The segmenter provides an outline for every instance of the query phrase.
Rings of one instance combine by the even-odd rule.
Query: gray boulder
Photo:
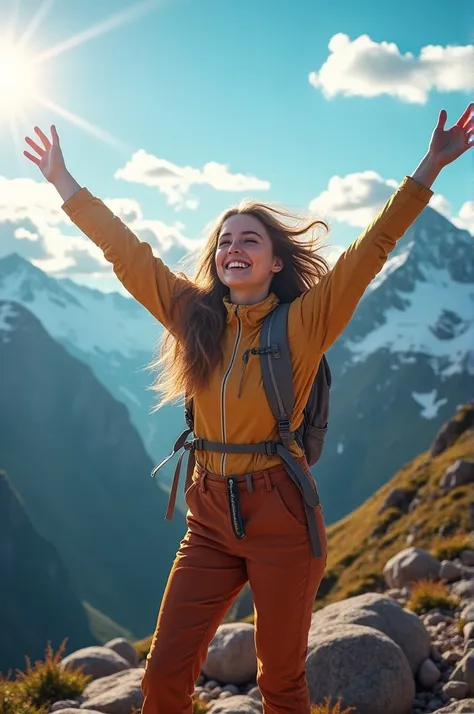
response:
[[[388,587],[391,588],[401,588],[410,583],[425,579],[438,580],[441,565],[439,560],[422,548],[410,547],[399,552],[388,561],[384,567],[383,574]]]
[[[213,714],[261,714],[262,710],[262,704],[258,699],[244,695],[238,695],[223,699],[214,700],[210,705],[209,711]]]
[[[328,696],[335,702],[340,696],[344,706],[353,706],[358,711],[369,714],[411,714],[415,693],[414,679],[406,657],[400,647],[386,635],[370,627],[340,623],[333,626],[326,625],[324,629],[311,634],[309,650],[306,661],[306,672],[312,704],[322,704]]]
[[[229,684],[242,685],[255,679],[257,670],[256,655],[254,637],[254,626],[248,623],[225,623],[219,627],[209,646],[206,659],[201,671],[207,679],[213,679]]]
[[[440,485],[445,491],[449,491],[459,486],[474,482],[474,462],[460,459],[459,459],[447,469],[441,479]]]
[[[94,679],[108,676],[117,672],[125,670],[130,668],[130,663],[114,651],[106,647],[98,646],[92,646],[80,649],[63,658],[60,663],[61,668],[66,669],[76,669],[81,667],[86,675],[90,675]]]
[[[131,642],[125,638],[116,638],[109,641],[103,646],[113,650],[130,663],[130,666],[135,667],[139,666],[139,659],[136,651]]]
[[[410,665],[413,675],[417,672],[422,662],[430,656],[431,642],[429,634],[419,617],[414,613],[407,610],[391,598],[379,593],[366,593],[331,604],[314,613],[312,617],[310,632],[310,638],[313,633],[317,635],[318,631],[327,624],[334,625],[350,624],[371,627],[388,636],[402,649]]]
[[[140,708],[142,704],[141,682],[144,671],[140,668],[133,668],[96,680],[87,685],[83,693],[84,700],[83,707],[96,710],[106,714],[129,714],[133,707]]]

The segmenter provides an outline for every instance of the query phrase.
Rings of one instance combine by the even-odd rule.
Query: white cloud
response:
[[[392,179],[386,180],[374,171],[367,170],[363,172],[350,174],[343,177],[335,175],[328,181],[328,188],[317,197],[311,201],[309,207],[312,212],[329,220],[335,220],[339,222],[344,222],[352,226],[363,227],[367,226],[382,207],[389,197],[400,183]]]
[[[166,196],[168,204],[178,208],[196,209],[198,205],[198,198],[189,194],[191,186],[202,185],[207,185],[219,191],[244,191],[267,190],[271,187],[269,182],[249,175],[230,173],[227,166],[214,162],[207,162],[202,169],[195,168],[188,166],[179,166],[167,160],[159,158],[141,149],[135,152],[123,168],[118,169],[115,174],[115,178],[121,179],[134,183],[155,187]]]
[[[350,174],[342,177],[335,175],[329,180],[327,189],[309,203],[309,210],[328,221],[334,220],[359,228],[364,228],[373,220],[400,182],[393,179],[384,179],[374,171],[368,171]],[[452,204],[441,194],[435,194],[430,198],[429,206],[450,220],[458,228],[467,230],[474,235],[474,201],[465,202],[457,215],[453,215]]]
[[[331,38],[328,47],[331,53],[318,71],[314,71],[309,74],[309,81],[315,88],[320,88],[327,99],[337,95],[370,97],[389,95],[406,102],[417,103],[427,103],[429,91],[447,92],[458,91],[472,91],[474,87],[474,45],[457,46],[453,45],[441,46],[429,45],[422,47],[417,58],[410,52],[402,53],[394,42],[375,42],[367,35],[361,35],[352,41],[347,34],[339,33]]]
[[[430,202],[431,207],[438,211],[452,222],[456,227],[469,231],[474,237],[474,201],[466,201],[461,207],[457,215],[453,215],[453,211],[451,203],[441,194],[434,195]]]
[[[61,208],[62,202],[53,186],[47,183],[24,178],[10,179],[0,176],[0,258],[14,251],[46,272],[57,276],[74,275],[102,277],[110,275],[112,268],[96,245],[77,230]],[[158,257],[169,250],[178,258],[200,246],[202,241],[188,239],[183,232],[184,224],[177,222],[170,226],[161,221],[144,218],[140,203],[130,198],[111,199],[105,198],[104,203],[117,215],[143,240],[149,242]]]

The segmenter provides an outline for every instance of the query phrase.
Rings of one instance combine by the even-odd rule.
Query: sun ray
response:
[[[142,2],[134,5],[102,21],[39,53],[32,60],[38,64],[57,56],[96,37],[98,37],[122,25],[126,24],[159,6],[163,4],[163,0],[145,0]]]
[[[9,44],[13,41],[15,34],[16,27],[19,17],[19,12],[21,0],[12,0],[11,11],[10,17],[4,34],[6,42]]]
[[[43,1],[31,19],[23,34],[19,38],[16,43],[17,47],[23,50],[32,37],[44,18],[51,9],[54,4],[55,0],[43,0]]]
[[[128,145],[120,139],[92,124],[85,119],[69,111],[63,107],[42,96],[36,95],[35,100],[45,107],[63,117],[73,124],[79,127],[108,144],[118,149],[128,155],[132,152],[132,147]]]

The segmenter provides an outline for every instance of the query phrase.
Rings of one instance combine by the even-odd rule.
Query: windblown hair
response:
[[[222,361],[222,336],[225,330],[227,313],[223,300],[230,290],[219,279],[215,262],[215,255],[222,226],[229,217],[238,214],[248,214],[258,219],[265,227],[272,242],[274,255],[282,260],[284,268],[273,277],[270,289],[278,297],[280,302],[290,302],[316,284],[329,269],[328,262],[316,251],[322,241],[315,233],[316,227],[327,233],[328,227],[324,221],[301,216],[279,207],[247,199],[228,209],[219,216],[211,230],[197,265],[194,281],[187,279],[174,298],[173,314],[179,314],[180,318],[170,331],[165,332],[157,354],[149,366],[149,370],[158,371],[158,377],[150,389],[163,395],[151,412],[157,411],[164,403],[179,399],[185,394],[190,397],[207,385],[212,372]]]

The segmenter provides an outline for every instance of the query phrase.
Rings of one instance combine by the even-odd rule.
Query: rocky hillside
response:
[[[54,547],[36,532],[28,517],[18,496],[14,491],[5,473],[0,470],[0,574],[1,582],[0,605],[0,672],[6,673],[9,669],[22,668],[25,663],[25,654],[38,659],[43,653],[48,639],[54,648],[58,647],[64,638],[68,637],[68,649],[73,650],[94,642],[94,638],[89,628],[88,617],[75,589],[71,576]]]
[[[20,304],[0,301],[0,336],[2,387],[0,391],[0,465],[7,470],[35,530],[54,546],[71,573],[79,598],[139,637],[152,630],[169,570],[185,528],[184,517],[178,512],[172,522],[164,521],[167,497],[157,487],[150,475],[153,465],[124,405],[116,400],[95,377],[90,368],[72,356],[47,333],[38,319]]]
[[[398,551],[409,545],[430,549],[435,548],[439,538],[455,531],[474,530],[474,493],[472,488],[474,452],[474,402],[460,407],[455,415],[442,426],[428,450],[403,466],[394,477],[351,514],[328,528],[328,560],[326,574],[320,589],[319,606],[348,596],[383,587],[382,569],[385,562]]]

